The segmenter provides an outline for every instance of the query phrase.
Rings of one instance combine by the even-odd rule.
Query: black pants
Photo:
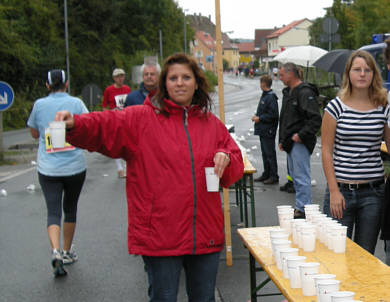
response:
[[[38,172],[39,180],[45,199],[47,207],[47,226],[53,225],[53,224],[61,226],[62,211],[62,207],[64,212],[64,222],[75,223],[77,214],[77,206],[82,187],[84,183],[86,175],[86,170],[78,174],[67,176],[47,176]]]
[[[279,179],[277,167],[277,162],[275,146],[275,138],[271,138],[262,136],[260,136],[260,141],[262,156],[264,171],[262,176],[263,176],[277,180]]]

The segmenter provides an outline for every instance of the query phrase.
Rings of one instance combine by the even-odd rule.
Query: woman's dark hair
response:
[[[58,69],[53,69],[55,70],[50,70],[47,75],[47,83],[49,87],[49,91],[52,92],[61,91],[59,90],[64,90],[66,85],[66,75],[64,70]]]
[[[386,59],[386,64],[390,64],[390,38],[385,39],[386,47],[384,51],[385,61]]]
[[[198,105],[201,110],[206,113],[211,110],[212,101],[209,95],[209,86],[207,81],[202,71],[195,60],[191,57],[187,55],[182,53],[178,53],[171,56],[166,59],[163,66],[159,79],[159,88],[154,98],[158,103],[162,111],[164,111],[165,104],[163,100],[165,99],[169,99],[169,97],[166,86],[166,80],[169,67],[175,64],[182,64],[188,66],[192,71],[194,75],[196,83],[198,88],[195,90],[191,104],[192,105]]]

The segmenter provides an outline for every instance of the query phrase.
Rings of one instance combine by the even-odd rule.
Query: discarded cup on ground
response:
[[[299,265],[305,262],[306,258],[305,256],[290,256],[286,258],[287,262],[288,271],[290,283],[290,287],[293,288],[301,288],[301,283],[300,276]]]
[[[50,123],[49,124],[49,128],[51,139],[51,143],[53,148],[64,148],[65,146],[65,122],[61,121],[54,121]]]
[[[355,293],[350,291],[339,291],[330,294],[331,298],[331,302],[347,302],[354,301],[353,298],[354,300]]]
[[[298,256],[299,249],[297,248],[288,248],[286,249],[282,249],[278,252],[280,252],[280,257],[282,264],[283,277],[287,279],[289,279],[287,263],[287,258],[293,256]]]
[[[205,167],[206,183],[208,192],[218,192],[219,190],[219,178],[216,173],[215,175],[214,168],[215,167]]]
[[[301,282],[302,291],[304,296],[316,296],[316,291],[313,276],[318,274],[320,263],[316,262],[307,262],[309,263],[304,263],[297,265],[299,266]]]
[[[318,301],[321,302],[331,302],[331,298],[330,294],[334,292],[339,291],[340,281],[338,280],[319,280],[318,282],[317,280],[318,292]]]

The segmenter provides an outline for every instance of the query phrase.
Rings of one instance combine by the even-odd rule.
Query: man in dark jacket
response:
[[[285,63],[280,70],[280,78],[287,87],[283,89],[283,96],[282,107],[280,115],[279,136],[279,147],[281,151],[287,152],[289,169],[293,180],[296,193],[295,218],[299,218],[304,217],[304,205],[312,203],[311,179],[310,174],[310,157],[314,149],[316,142],[316,135],[321,125],[321,117],[317,100],[319,94],[317,88],[313,85],[302,82],[301,70],[293,63]]]
[[[140,89],[132,92],[127,95],[124,107],[135,105],[140,105],[144,104],[144,100],[149,93],[156,91],[158,84],[159,76],[161,68],[160,68],[159,64],[149,64],[147,65],[143,64],[141,69],[143,80],[140,85]]]
[[[255,179],[255,181],[264,182],[264,184],[274,184],[279,182],[279,178],[277,168],[277,161],[275,147],[275,142],[276,132],[278,125],[279,114],[277,101],[278,99],[276,95],[271,88],[272,84],[272,80],[270,76],[266,75],[261,77],[260,82],[260,86],[263,92],[258,105],[256,113],[251,120],[255,122],[254,126],[255,130],[254,134],[260,136],[260,141],[264,171],[261,176]]]

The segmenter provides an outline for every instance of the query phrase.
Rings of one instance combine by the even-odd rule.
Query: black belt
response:
[[[378,180],[374,181],[365,183],[353,184],[342,183],[338,183],[339,188],[342,189],[350,190],[351,191],[363,189],[373,187],[377,187],[383,184],[384,182],[384,180]]]

